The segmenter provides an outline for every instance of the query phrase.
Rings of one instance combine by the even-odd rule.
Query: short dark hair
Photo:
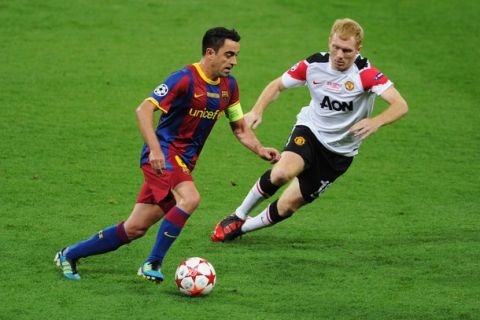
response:
[[[236,42],[239,42],[241,38],[237,31],[234,29],[229,30],[223,27],[215,27],[207,30],[202,40],[202,55],[205,55],[207,48],[212,48],[216,52],[224,45],[225,39],[229,39]]]

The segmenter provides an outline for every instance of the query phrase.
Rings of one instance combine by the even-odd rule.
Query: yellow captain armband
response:
[[[229,122],[234,122],[239,120],[243,118],[243,110],[242,110],[240,102],[237,102],[237,103],[229,107],[225,110],[225,114],[226,116],[229,120]]]

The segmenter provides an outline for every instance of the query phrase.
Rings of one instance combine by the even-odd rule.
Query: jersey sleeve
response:
[[[228,107],[227,108],[236,104],[239,104],[239,88],[236,79],[230,76],[229,78],[230,82],[229,84],[230,96],[230,103]]]
[[[394,83],[390,81],[386,75],[385,75],[379,70],[372,66],[366,69],[365,69],[360,72],[360,77],[363,87],[365,91],[369,91],[375,93],[376,95],[380,95]]]
[[[287,88],[299,87],[305,85],[306,81],[306,76],[307,72],[308,64],[306,60],[302,60],[293,66],[287,71],[283,74],[281,79],[284,87]]]
[[[190,79],[187,74],[181,71],[178,71],[171,74],[163,83],[156,87],[150,96],[146,100],[150,101],[160,109],[163,113],[168,113],[173,102],[177,97],[185,95],[188,91]]]
[[[239,89],[237,81],[233,77],[229,77],[230,83],[229,81],[230,98],[230,103],[225,110],[225,114],[229,121],[230,122],[234,122],[239,120],[243,118],[243,112],[239,99]],[[223,91],[222,93],[222,99],[223,97]]]

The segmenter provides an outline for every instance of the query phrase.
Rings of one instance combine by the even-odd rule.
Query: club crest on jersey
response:
[[[298,136],[294,138],[294,143],[299,146],[300,146],[304,145],[306,141],[304,137],[300,136]]]
[[[164,96],[168,93],[169,89],[167,85],[165,84],[160,84],[154,91],[154,93],[158,96]]]
[[[346,90],[351,91],[354,89],[354,84],[353,82],[349,80],[350,81],[345,82],[345,86]]]
[[[227,102],[229,98],[229,96],[228,91],[222,91],[221,93],[221,97],[223,101]]]

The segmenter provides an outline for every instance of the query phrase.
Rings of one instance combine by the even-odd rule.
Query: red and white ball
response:
[[[175,273],[175,280],[178,287],[181,292],[187,295],[194,296],[208,295],[216,284],[216,274],[212,265],[205,259],[198,257],[192,257],[180,263]]]

